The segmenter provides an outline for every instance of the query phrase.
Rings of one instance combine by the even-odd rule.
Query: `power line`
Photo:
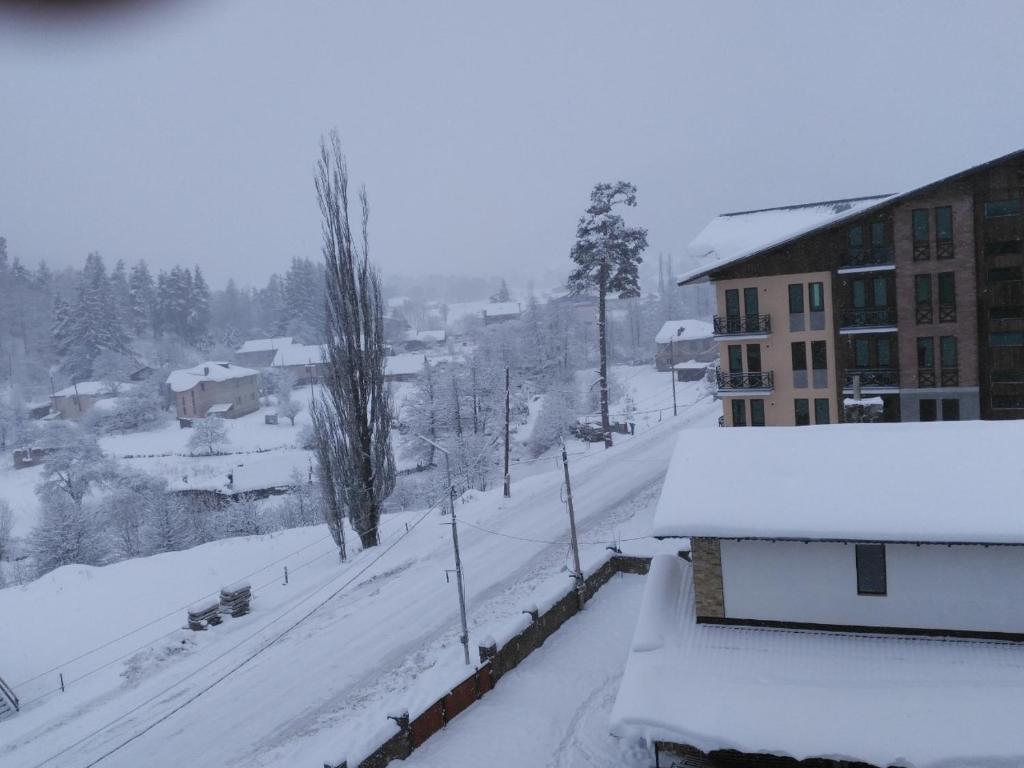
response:
[[[492,530],[468,521],[464,518],[459,521],[464,524],[489,534],[505,538],[532,543],[567,546],[571,545],[571,541],[551,540],[523,537]],[[647,540],[651,539],[651,536],[636,537],[603,541],[599,540],[591,541],[579,541],[578,543],[582,545],[612,545],[624,542]]]

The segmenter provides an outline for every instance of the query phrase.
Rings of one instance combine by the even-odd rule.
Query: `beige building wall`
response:
[[[739,289],[741,312],[743,308],[743,289],[758,287],[759,314],[771,316],[771,331],[765,339],[719,337],[720,363],[723,372],[728,371],[728,347],[736,343],[744,347],[744,370],[746,370],[746,345],[761,344],[762,371],[773,371],[774,387],[772,393],[745,395],[720,389],[725,426],[733,426],[731,401],[738,395],[745,403],[748,426],[750,422],[750,399],[763,399],[765,404],[765,426],[795,426],[795,400],[801,397],[808,400],[811,424],[815,423],[814,399],[829,399],[829,423],[838,423],[840,414],[837,398],[837,355],[833,311],[832,276],[830,271],[725,280],[715,283],[717,314],[724,317],[726,313],[725,291],[729,289]],[[789,284],[802,284],[804,294],[805,322],[803,331],[790,331]],[[794,387],[791,342],[806,341],[807,369],[807,388]],[[821,282],[824,288],[823,327],[818,330],[811,330],[808,283]],[[810,341],[826,341],[827,375],[821,386],[814,386]]]
[[[257,381],[257,376],[253,376],[234,378],[219,382],[206,381],[197,383],[190,391],[174,393],[178,418],[202,418],[213,404],[232,403],[234,407],[228,418],[235,418],[256,411],[259,407]]]
[[[112,395],[90,395],[82,394],[77,396],[73,395],[67,396],[51,396],[51,405],[54,411],[58,412],[63,419],[70,420],[77,420],[83,417],[94,405],[98,400],[103,399]]]

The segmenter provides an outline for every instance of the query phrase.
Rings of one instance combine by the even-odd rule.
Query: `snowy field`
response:
[[[415,768],[521,768],[525,766],[547,766],[551,768],[649,768],[654,756],[638,742],[616,739],[609,734],[609,717],[629,650],[643,591],[643,576],[618,576],[604,586],[581,614],[571,620],[518,667],[503,677],[496,688],[428,741],[400,765]]]
[[[452,566],[451,533],[436,508],[387,515],[382,524],[382,546],[339,565],[324,527],[212,543],[194,549],[97,568],[67,567],[24,587],[0,590],[0,611],[8,620],[0,640],[0,675],[13,685],[25,704],[21,714],[0,723],[0,765],[17,767],[111,765],[179,766],[183,764],[228,766],[315,765],[342,755],[357,756],[378,744],[390,710],[423,706],[464,675],[455,587],[444,575]],[[468,494],[458,509],[473,647],[484,634],[505,635],[520,625],[523,605],[543,602],[564,591],[569,560],[560,468],[541,462],[513,469],[513,499],[504,501],[499,490]],[[677,419],[667,418],[632,437],[620,436],[613,451],[572,449],[572,473],[584,568],[593,568],[608,556],[608,544],[618,540],[625,552],[674,551],[677,543],[657,543],[645,538],[678,428],[714,426],[721,406],[707,395]],[[201,634],[182,631],[186,606],[242,578],[254,584],[254,613]],[[46,622],[17,620],[29,616],[47,616]],[[66,692],[59,693],[59,673],[64,673]]]

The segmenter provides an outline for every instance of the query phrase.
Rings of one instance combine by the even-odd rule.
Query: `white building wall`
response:
[[[854,544],[815,542],[811,543],[721,540],[721,557],[726,618],[843,625],[1024,633],[1024,547],[1008,546],[886,544],[887,596],[858,595]]]

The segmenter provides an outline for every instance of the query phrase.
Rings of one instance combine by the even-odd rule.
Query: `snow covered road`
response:
[[[310,598],[281,620],[273,621],[290,603],[277,589],[245,620],[232,621],[198,639],[154,649],[136,673],[114,685],[47,701],[0,725],[0,762],[5,766],[166,766],[315,765],[373,746],[390,710],[423,706],[464,675],[454,585],[446,582],[444,571],[452,566],[450,531],[439,513],[432,512],[391,550],[362,552],[341,568],[325,557],[288,596],[294,601],[303,589]],[[514,483],[514,499],[502,500],[500,491],[477,494],[458,509],[469,607],[472,650],[480,636],[520,620],[521,608],[541,595],[562,589],[567,581],[566,514],[560,498],[561,473],[553,469]],[[679,427],[714,424],[719,408],[709,399],[680,417],[636,437],[620,439],[614,451],[593,450],[572,460],[573,487],[585,565],[600,562],[610,539],[644,536]],[[237,667],[349,578],[354,582],[286,637]],[[391,516],[384,531],[385,548],[416,515]]]

